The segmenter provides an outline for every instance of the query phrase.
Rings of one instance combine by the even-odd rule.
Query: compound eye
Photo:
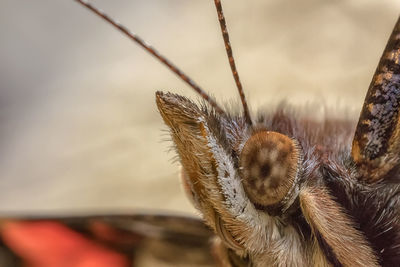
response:
[[[253,203],[261,205],[265,207],[278,204],[293,191],[294,185],[299,167],[300,155],[299,149],[296,141],[283,134],[271,131],[260,131],[252,135],[245,144],[241,152],[239,161],[244,188],[247,195]]]

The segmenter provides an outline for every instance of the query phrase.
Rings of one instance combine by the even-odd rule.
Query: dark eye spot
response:
[[[265,179],[266,178],[270,175],[271,171],[271,167],[269,163],[265,163],[267,164],[263,164],[261,167],[260,171],[261,177]]]

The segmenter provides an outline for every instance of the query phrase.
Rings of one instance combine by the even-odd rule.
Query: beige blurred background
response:
[[[115,30],[71,0],[65,1],[44,0],[28,1],[0,0],[0,148],[0,214],[21,213],[43,214],[62,213],[111,212],[154,209],[194,213],[180,189],[177,164],[172,163],[173,153],[166,153],[171,143],[163,141],[167,136],[154,102],[154,91],[159,90],[170,91],[195,97],[188,87],[146,53]],[[400,2],[396,0],[232,0],[223,2],[239,71],[253,111],[263,106],[275,105],[283,98],[300,107],[310,103],[322,103],[336,110],[347,107],[349,114],[358,114],[365,93],[383,48],[400,11]],[[237,102],[238,98],[228,66],[216,16],[213,1],[177,0],[115,1],[92,1],[155,46],[221,101]]]

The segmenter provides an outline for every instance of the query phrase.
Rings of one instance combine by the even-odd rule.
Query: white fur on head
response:
[[[304,252],[299,235],[291,225],[283,226],[278,218],[270,215],[263,211],[257,210],[245,193],[238,170],[234,166],[231,156],[227,154],[225,149],[221,146],[208,128],[205,120],[200,117],[199,122],[203,125],[206,132],[207,144],[216,162],[217,177],[210,177],[207,179],[216,179],[217,186],[212,183],[208,183],[210,192],[209,196],[212,202],[217,203],[216,209],[225,224],[225,226],[232,235],[244,248],[251,255],[259,255],[255,258],[259,258],[263,254],[268,257],[270,262],[277,266],[297,265],[302,266]],[[223,202],[218,204],[222,196]]]

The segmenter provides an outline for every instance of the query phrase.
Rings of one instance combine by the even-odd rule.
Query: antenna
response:
[[[235,62],[233,55],[232,48],[230,43],[228,31],[227,29],[225,17],[224,18],[221,2],[220,0],[214,0],[217,12],[222,34],[224,41],[226,51],[233,76],[239,93],[244,111],[244,115],[247,122],[251,127],[252,123],[252,122],[250,114],[247,103],[245,97],[243,88],[239,78],[238,72],[236,67]]]
[[[221,115],[226,115],[222,108],[218,105],[214,99],[210,96],[198,85],[188,76],[175,65],[162,55],[158,51],[148,44],[137,35],[130,32],[127,28],[116,21],[103,12],[84,0],[74,0],[79,3],[106,21],[124,34],[129,38],[138,44],[157,59],[178,76],[191,87],[207,102]]]

